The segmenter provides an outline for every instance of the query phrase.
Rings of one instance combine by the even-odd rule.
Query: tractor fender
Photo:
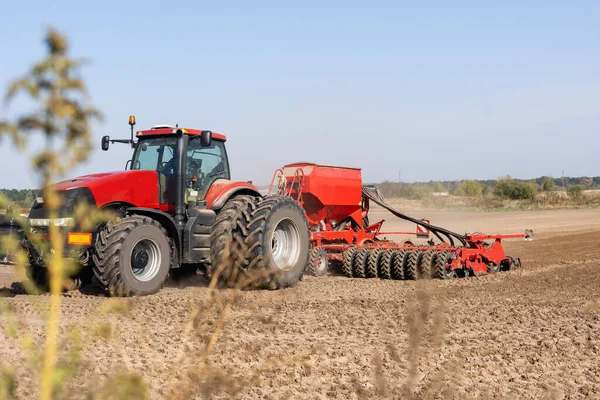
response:
[[[247,182],[235,182],[224,180],[219,180],[214,183],[209,190],[206,196],[207,204],[207,208],[218,212],[233,195],[250,195],[259,197],[263,197],[258,189],[253,185]]]
[[[126,210],[126,214],[129,215],[133,214],[146,216],[154,219],[159,222],[168,233],[170,237],[174,240],[176,248],[178,249],[178,257],[181,257],[182,241],[174,219],[172,216],[165,212],[155,209],[135,207],[131,207]]]

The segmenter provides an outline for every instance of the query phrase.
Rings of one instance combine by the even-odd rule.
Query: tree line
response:
[[[582,196],[584,190],[595,190],[600,189],[600,176],[594,177],[572,177],[554,178],[547,176],[527,180],[517,179],[508,176],[493,180],[475,180],[433,181],[408,183],[389,181],[368,184],[378,188],[385,197],[392,198],[423,199],[437,193],[465,197],[493,196],[502,199],[521,200],[534,199],[538,193],[543,192],[567,191],[570,196],[576,198]]]

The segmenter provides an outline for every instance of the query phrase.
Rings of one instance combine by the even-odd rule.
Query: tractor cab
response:
[[[133,171],[140,170],[150,170],[158,172],[159,200],[161,205],[173,205],[177,202],[178,192],[177,187],[178,179],[183,178],[183,201],[185,205],[191,202],[204,199],[215,180],[220,179],[230,179],[230,172],[225,143],[226,139],[224,135],[205,130],[175,127],[166,124],[154,126],[150,129],[138,131],[134,134],[138,141],[134,141],[133,128],[135,124],[135,117],[130,115],[131,139],[124,140],[111,139],[107,136],[103,137],[102,146],[103,150],[108,150],[108,142],[119,142],[130,143],[134,149],[132,159],[128,161],[126,168]],[[179,157],[180,148],[185,152],[185,157]],[[184,142],[181,147],[180,140]]]
[[[185,160],[180,167],[178,151],[178,138],[173,132],[174,128],[163,127],[155,128],[150,130],[137,132],[138,140],[131,160],[128,165],[131,170],[156,170],[159,175],[159,187],[162,204],[174,204],[176,199],[176,185],[179,168],[183,166],[184,192],[184,203],[192,202],[204,199],[213,182],[219,178],[230,179],[230,172],[224,140],[216,135],[203,143],[201,130],[197,133],[192,129],[182,129],[187,138],[187,146]]]

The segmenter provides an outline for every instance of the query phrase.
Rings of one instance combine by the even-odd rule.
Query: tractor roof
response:
[[[137,137],[143,136],[160,135],[175,135],[177,130],[181,129],[184,134],[191,135],[200,135],[203,130],[196,129],[177,127],[178,128],[163,126],[145,130],[137,131],[136,134]],[[216,140],[222,141],[226,141],[226,136],[212,131],[212,138]]]

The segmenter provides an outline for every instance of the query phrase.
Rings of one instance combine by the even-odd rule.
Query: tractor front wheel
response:
[[[160,290],[167,278],[172,264],[172,254],[170,240],[165,229],[155,220],[151,218],[137,215],[132,215],[113,222],[111,221],[100,231],[93,256],[94,272],[99,282],[110,295],[121,297],[152,294]]]

